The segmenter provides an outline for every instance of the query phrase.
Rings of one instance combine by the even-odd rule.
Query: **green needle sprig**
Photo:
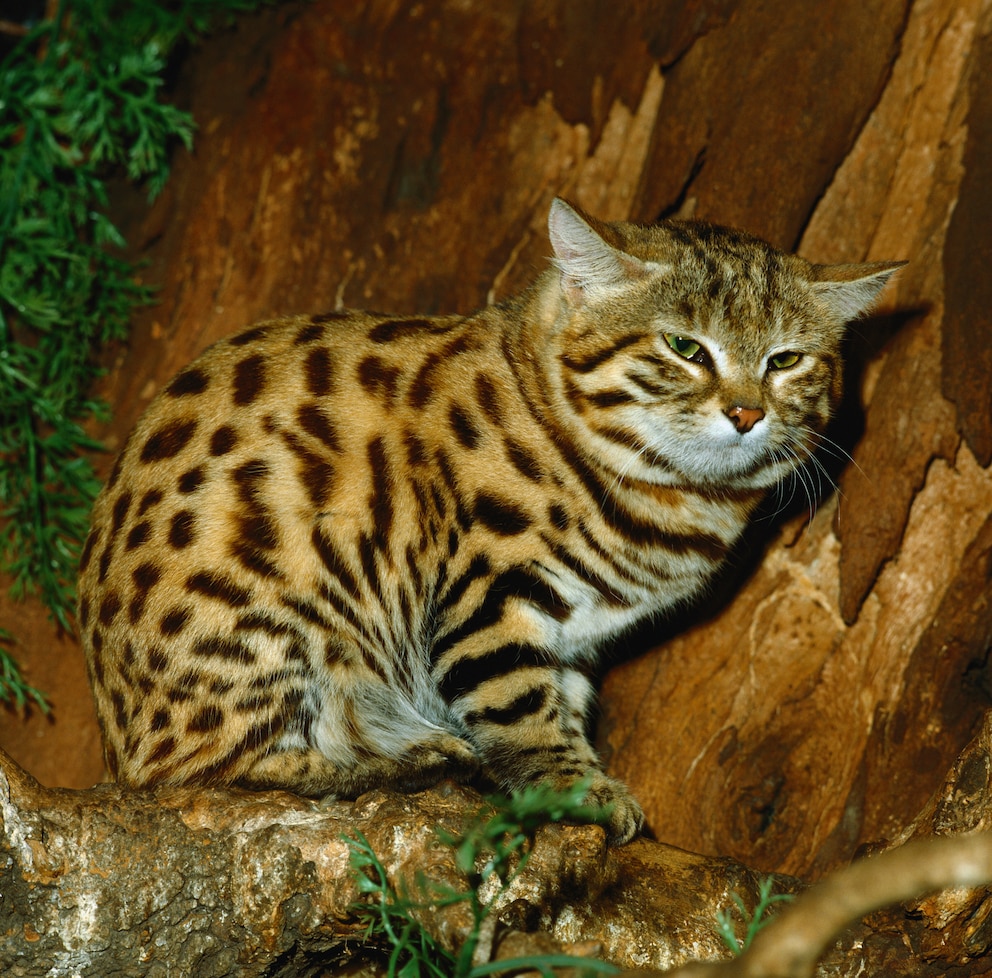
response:
[[[91,505],[100,487],[90,458],[101,446],[85,433],[88,422],[106,419],[106,407],[88,394],[100,370],[96,355],[106,343],[125,338],[134,308],[152,301],[153,291],[135,281],[135,268],[121,256],[126,242],[108,214],[107,180],[122,173],[153,197],[164,187],[174,147],[193,145],[194,119],[168,102],[162,86],[168,59],[179,41],[192,41],[236,13],[258,7],[266,0],[60,0],[53,16],[35,25],[0,59],[0,570],[9,575],[14,599],[37,593],[60,629],[71,630],[77,564]],[[23,680],[8,650],[0,646],[0,698],[19,705],[38,696]]]

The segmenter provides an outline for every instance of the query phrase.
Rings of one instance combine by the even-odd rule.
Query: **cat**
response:
[[[377,786],[410,790],[478,774],[509,791],[539,780],[565,790],[584,777],[611,840],[621,845],[639,833],[644,814],[626,786],[603,772],[585,731],[600,650],[644,617],[672,612],[698,596],[727,557],[762,497],[810,458],[840,396],[844,324],[867,310],[899,263],[817,266],[738,231],[699,222],[603,223],[556,198],[547,219],[554,263],[521,295],[472,315],[411,318],[347,311],[263,322],[210,347],[157,394],[126,443],[94,508],[81,560],[78,619],[112,776],[127,785],[234,785],[348,799]]]

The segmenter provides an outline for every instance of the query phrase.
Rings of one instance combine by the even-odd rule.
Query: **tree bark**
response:
[[[847,400],[833,429],[814,516],[801,489],[772,506],[711,602],[683,620],[653,624],[631,639],[604,680],[599,743],[613,774],[629,782],[663,843],[809,879],[845,864],[860,847],[902,837],[977,730],[991,704],[992,604],[987,599],[992,543],[992,360],[987,339],[992,240],[988,170],[992,107],[987,81],[992,54],[992,1],[981,0],[852,0],[808,6],[784,0],[599,0],[512,0],[506,3],[317,0],[266,9],[194,51],[179,71],[177,97],[200,122],[195,154],[176,156],[174,177],[149,213],[123,193],[115,205],[162,301],[139,318],[130,344],[114,352],[102,391],[116,413],[104,436],[116,447],[160,384],[210,342],[261,317],[349,306],[409,312],[466,311],[519,289],[547,264],[546,207],[560,193],[602,218],[650,220],[676,213],[743,226],[821,262],[909,259],[874,318],[851,328]],[[99,775],[98,735],[76,647],[65,640],[56,655],[40,616],[0,603],[0,621],[16,624],[30,680],[53,693],[55,721],[0,716],[0,740],[24,766],[51,783],[84,786]]]
[[[0,948],[1,973],[17,978],[65,974],[120,975],[272,976],[338,973],[382,974],[388,947],[362,941],[364,926],[356,906],[362,899],[346,840],[362,833],[386,869],[392,890],[417,896],[418,878],[459,893],[471,885],[437,831],[458,837],[484,805],[479,795],[450,783],[411,796],[375,791],[354,801],[322,805],[286,793],[165,789],[134,793],[109,784],[82,791],[43,788],[0,751],[0,929],[7,936]],[[762,877],[733,860],[698,855],[644,839],[610,850],[600,827],[549,825],[538,830],[526,868],[504,890],[490,888],[483,896],[494,908],[491,954],[495,961],[543,951],[600,957],[626,968],[674,969],[673,978],[711,975],[744,978],[834,978],[854,974],[943,975],[952,964],[961,978],[988,974],[989,962],[992,858],[992,719],[954,765],[944,784],[893,850],[855,864],[797,899],[757,939],[751,952],[733,962],[718,936],[717,912],[731,909],[730,892],[754,908]],[[465,903],[419,909],[417,922],[443,946],[453,951],[464,943],[474,922]],[[795,893],[803,888],[796,879],[776,877],[776,893]],[[861,920],[866,913],[906,899],[911,905]],[[696,958],[724,964],[691,965]]]

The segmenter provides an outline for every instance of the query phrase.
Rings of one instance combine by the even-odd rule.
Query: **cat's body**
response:
[[[378,785],[413,788],[482,768],[506,789],[544,778],[562,787],[591,775],[591,801],[614,806],[607,829],[620,842],[637,832],[643,816],[624,786],[602,774],[584,731],[599,650],[636,621],[693,599],[720,566],[764,493],[811,453],[839,394],[842,323],[868,305],[895,265],[815,267],[743,235],[697,224],[598,225],[557,201],[549,224],[558,264],[518,299],[467,318],[407,319],[348,312],[262,324],[213,346],[160,392],[135,430],[97,504],[82,563],[80,623],[111,772],[127,785],[233,783],[347,797]]]

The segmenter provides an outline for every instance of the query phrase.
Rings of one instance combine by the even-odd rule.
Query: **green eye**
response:
[[[673,334],[665,334],[665,340],[671,348],[675,352],[686,359],[693,360],[702,360],[701,354],[702,348],[700,344],[693,339]]]
[[[772,356],[769,361],[770,367],[777,370],[784,369],[794,366],[801,358],[802,354],[791,351],[787,351]]]

